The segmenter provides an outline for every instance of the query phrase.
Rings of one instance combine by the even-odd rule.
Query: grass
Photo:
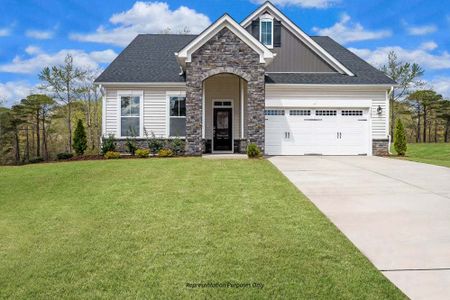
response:
[[[407,152],[404,158],[405,159],[413,161],[431,164],[441,166],[450,167],[450,143],[428,143],[424,144],[408,144]],[[393,147],[392,149],[392,153],[396,153]]]
[[[329,299],[358,298],[369,299],[404,298],[403,294],[395,287],[300,193],[266,160],[206,160],[198,158],[178,159],[165,159],[93,161],[47,164],[0,168],[0,297],[25,299],[78,298],[241,298],[316,298]],[[262,288],[244,286],[228,288],[189,288],[186,283],[226,283],[263,284]]]

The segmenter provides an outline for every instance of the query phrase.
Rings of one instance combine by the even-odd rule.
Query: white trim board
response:
[[[255,11],[243,21],[241,22],[241,26],[244,28],[250,25],[251,21],[263,12],[267,11],[273,15],[277,18],[281,20],[282,25],[289,30],[295,35],[303,42],[313,51],[342,74],[346,74],[350,76],[355,76],[351,71],[342,64],[335,58],[318,44],[309,36],[304,32],[295,24],[290,20],[279,10],[270,2],[266,2],[262,5]]]
[[[256,52],[260,55],[260,63],[268,64],[272,61],[276,54],[272,53],[268,48],[263,45],[254,37],[242,27],[227,14],[225,14],[214,23],[211,25],[186,46],[177,53],[175,54],[180,65],[185,66],[186,62],[191,62],[191,55],[205,43],[209,40],[221,30],[226,27],[243,41]]]

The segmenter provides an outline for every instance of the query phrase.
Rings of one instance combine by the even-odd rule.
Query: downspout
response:
[[[391,138],[390,129],[389,131],[390,127],[389,125],[387,129],[388,131],[388,154],[391,155],[392,155],[391,148]],[[388,92],[388,97],[387,102],[389,105],[390,100],[389,100],[392,93],[394,89],[393,85]],[[387,111],[387,117],[389,123],[390,117],[390,113],[391,112]],[[389,108],[392,109],[394,108]]]

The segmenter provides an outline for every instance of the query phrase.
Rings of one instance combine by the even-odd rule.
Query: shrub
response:
[[[35,164],[33,163],[40,163],[44,161],[45,160],[41,157],[36,157],[31,159],[30,158],[29,163]]]
[[[78,119],[78,121],[74,134],[73,142],[73,146],[72,146],[75,151],[77,155],[83,155],[84,153],[87,148],[87,139],[85,129],[81,120],[82,119]]]
[[[185,150],[185,142],[182,140],[178,138],[173,138],[175,139],[170,140],[168,144],[168,148],[172,150],[174,155],[183,155]]]
[[[397,119],[396,127],[395,129],[394,146],[395,150],[399,156],[403,156],[406,154],[407,148],[406,134],[402,123],[400,119]]]
[[[126,144],[125,144],[127,151],[128,152],[132,155],[134,156],[137,149],[138,149],[136,141],[134,138],[127,138],[126,140]]]
[[[254,143],[249,143],[247,147],[247,154],[249,158],[260,158],[262,155],[261,151],[258,146]]]
[[[65,152],[61,152],[63,153],[58,153],[57,155],[57,159],[60,160],[64,160],[69,159],[73,157],[73,154],[71,153]]]
[[[109,135],[107,138],[103,137],[102,136],[102,141],[101,152],[104,156],[107,152],[112,152],[116,151],[116,144],[115,140],[114,135]]]
[[[106,160],[107,159],[119,159],[121,156],[120,152],[111,151],[107,151],[109,152],[106,152],[104,156]]]
[[[149,156],[150,152],[150,150],[146,149],[137,149],[136,151],[136,155],[140,158],[147,158]]]
[[[153,132],[152,132],[150,136],[148,134],[146,130],[144,130],[144,134],[145,133],[148,146],[152,154],[160,153],[159,152],[163,147],[164,149],[164,143],[161,139],[157,139],[155,136]]]
[[[167,148],[164,148],[159,150],[158,155],[160,157],[171,157],[173,156],[173,152],[172,150]]]

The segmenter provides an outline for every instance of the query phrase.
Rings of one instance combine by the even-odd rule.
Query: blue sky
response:
[[[263,0],[230,0],[226,1],[208,0],[146,2],[118,0],[103,1],[97,0],[79,1],[2,0],[0,26],[0,99],[5,99],[8,106],[35,90],[39,82],[37,75],[43,67],[61,63],[67,53],[72,53],[77,64],[99,71],[103,68],[139,33],[181,32],[186,28],[196,34],[227,11],[237,22],[242,20],[257,7]],[[274,0],[273,3],[306,32],[311,35],[329,35],[377,67],[383,64],[389,51],[394,49],[402,60],[418,62],[425,70],[424,80],[444,95],[450,97],[450,8],[441,1],[395,0],[366,1],[350,0]]]

